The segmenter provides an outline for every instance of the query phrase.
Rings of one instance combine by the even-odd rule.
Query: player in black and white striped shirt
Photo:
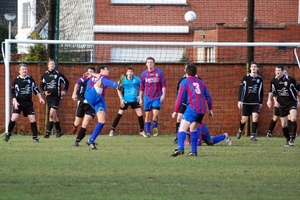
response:
[[[13,109],[12,114],[10,121],[8,125],[8,132],[5,136],[4,141],[8,141],[10,139],[11,133],[14,127],[16,122],[18,119],[21,112],[23,112],[24,117],[28,117],[31,124],[32,138],[34,142],[39,142],[37,131],[37,127],[35,114],[33,106],[32,95],[32,91],[39,97],[39,102],[44,104],[45,102],[41,95],[39,90],[35,83],[34,79],[28,75],[28,68],[26,64],[19,64],[19,74],[13,81],[11,90],[12,96]]]

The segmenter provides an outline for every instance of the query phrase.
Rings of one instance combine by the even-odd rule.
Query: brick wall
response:
[[[226,64],[202,64],[198,65],[198,73],[206,83],[212,96],[214,104],[214,116],[211,120],[205,117],[204,121],[208,124],[212,135],[222,132],[227,132],[231,135],[235,135],[240,118],[240,114],[237,108],[237,94],[239,83],[246,70],[244,64],[236,64],[232,65]],[[173,133],[175,128],[175,119],[171,118],[175,98],[177,82],[183,73],[183,68],[182,64],[161,64],[157,63],[156,66],[164,71],[167,81],[167,96],[160,114],[159,125],[160,133]],[[68,93],[64,98],[59,108],[59,112],[58,116],[61,122],[62,131],[70,132],[74,119],[76,104],[71,98],[72,90],[76,80],[82,75],[85,66],[82,64],[61,64],[58,69],[70,80],[70,89]],[[259,120],[258,131],[258,135],[264,135],[272,115],[272,111],[266,107],[267,93],[269,90],[269,81],[274,75],[276,64],[273,65],[262,65],[259,70],[259,74],[264,78],[265,85],[264,89],[265,93],[263,106]],[[115,90],[109,88],[106,93],[107,113],[107,123],[103,130],[103,134],[107,134],[114,118],[118,110],[119,101]],[[125,134],[137,134],[139,130],[137,119],[135,112],[130,109],[125,112],[116,131]],[[45,130],[45,106],[38,103],[38,99],[35,95],[34,100],[34,106],[36,113],[38,122],[38,129],[43,135]],[[29,64],[29,72],[38,84],[40,83],[40,78],[46,69],[46,64]],[[117,80],[121,74],[123,74],[128,65],[122,64],[112,64],[110,67],[110,75],[112,80]],[[21,115],[15,127],[15,131],[30,131],[29,120]],[[0,98],[0,107],[4,108],[0,112],[0,130],[2,133],[5,129],[5,98],[3,94]],[[298,66],[294,65],[285,66],[289,68],[289,75],[295,76],[296,80],[300,80],[300,73],[298,73]],[[2,95],[5,91],[4,85],[5,79],[3,62],[0,65],[0,80],[3,84],[1,84],[0,89]],[[141,63],[133,65],[136,74],[138,75],[147,68]],[[12,80],[17,74],[17,69],[18,63],[12,63],[10,71]],[[281,134],[280,123],[278,123],[274,132],[276,134]],[[96,122],[95,118],[88,129],[90,134]],[[98,68],[99,64],[93,64]]]

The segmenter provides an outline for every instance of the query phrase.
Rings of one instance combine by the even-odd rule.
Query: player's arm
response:
[[[243,104],[243,100],[244,96],[243,96],[245,92],[244,89],[245,91],[246,83],[246,76],[244,76],[241,82],[240,82],[238,94],[238,103],[237,105],[239,109],[242,109]]]
[[[79,89],[80,85],[77,83],[76,82],[73,89],[72,98],[74,101],[78,100],[78,96],[77,93]]]
[[[69,87],[69,81],[61,72],[61,77],[63,78],[64,88],[61,93],[61,95],[66,95]]]

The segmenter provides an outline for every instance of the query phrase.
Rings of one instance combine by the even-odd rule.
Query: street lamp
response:
[[[15,21],[16,15],[17,14],[11,13],[7,13],[5,14],[4,15],[5,19],[9,22],[9,32],[8,39],[11,39],[11,23],[14,19]]]

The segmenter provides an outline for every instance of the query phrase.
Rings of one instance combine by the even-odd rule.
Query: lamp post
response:
[[[14,19],[15,21],[16,15],[17,14],[11,13],[7,13],[5,14],[4,15],[5,19],[9,22],[9,30],[8,39],[11,39],[11,23]]]

